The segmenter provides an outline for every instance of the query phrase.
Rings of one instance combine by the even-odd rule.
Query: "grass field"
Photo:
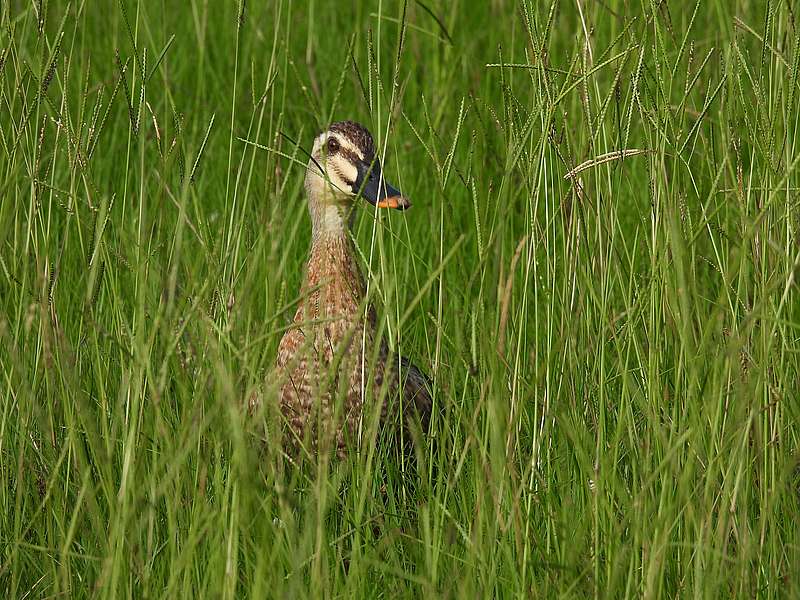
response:
[[[462,597],[800,598],[800,172],[800,9],[786,0],[444,1],[311,2],[13,1],[0,4],[0,596],[9,598]],[[276,440],[242,411],[243,400],[270,375],[278,342],[294,312],[311,234],[303,186],[305,154],[318,131],[340,118],[365,122],[386,154],[384,173],[415,201],[410,212],[358,214],[355,235],[385,337],[432,376],[440,415],[414,469],[370,439],[350,461],[287,467]]]

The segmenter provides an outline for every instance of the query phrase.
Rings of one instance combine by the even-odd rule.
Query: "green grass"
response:
[[[748,0],[557,2],[512,1],[343,2],[12,2],[0,5],[0,548],[2,597],[495,597],[800,598],[800,298],[796,281],[800,267],[800,14],[793,2]],[[269,375],[282,332],[293,313],[311,234],[302,187],[304,149],[327,123],[347,117],[366,123],[386,150],[385,173],[415,201],[406,213],[360,212],[355,233],[386,337],[432,376],[442,414],[416,471],[370,442],[350,462],[289,468],[280,459],[274,434],[261,444],[259,429],[241,410],[242,400]]]

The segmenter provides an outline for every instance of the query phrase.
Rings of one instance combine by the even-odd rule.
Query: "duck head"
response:
[[[333,124],[315,139],[307,169],[305,184],[315,229],[319,220],[336,222],[337,218],[348,218],[342,211],[350,208],[360,198],[379,208],[390,208],[403,210],[411,206],[410,201],[384,179],[379,161],[376,155],[372,136],[364,126],[351,121],[340,121]]]

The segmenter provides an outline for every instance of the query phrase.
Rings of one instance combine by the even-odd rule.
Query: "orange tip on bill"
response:
[[[402,196],[391,196],[393,197],[388,197],[381,200],[376,203],[376,206],[380,208],[389,208],[405,210],[411,206],[411,202],[406,198]]]

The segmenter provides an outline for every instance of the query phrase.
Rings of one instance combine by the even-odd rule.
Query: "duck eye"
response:
[[[334,137],[330,137],[327,141],[327,145],[328,153],[334,153],[338,151],[340,147],[338,140]]]

